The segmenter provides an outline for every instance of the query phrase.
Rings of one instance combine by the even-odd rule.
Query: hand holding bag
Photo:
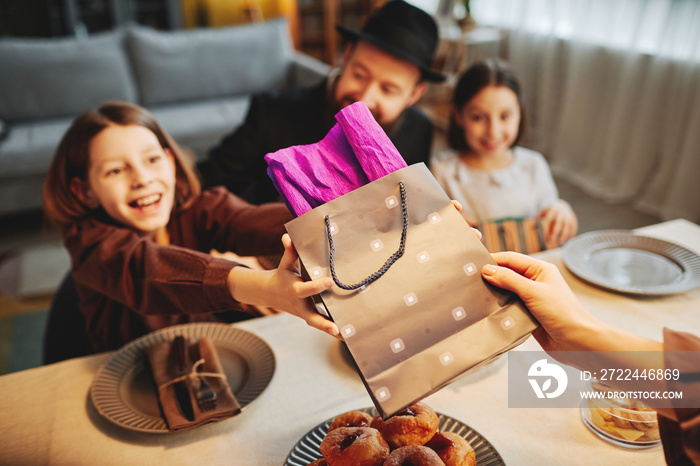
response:
[[[336,322],[371,398],[383,418],[389,417],[524,341],[539,326],[516,295],[489,286],[481,277],[481,267],[493,260],[424,164],[417,164],[399,170],[317,207],[286,224],[306,274],[314,279],[332,275],[336,285],[318,296],[317,307]]]

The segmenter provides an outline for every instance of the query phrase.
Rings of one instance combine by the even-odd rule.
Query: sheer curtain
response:
[[[575,183],[593,195],[609,201],[633,200],[638,208],[666,219],[682,217],[700,223],[700,40],[700,2],[696,0],[471,0],[471,12],[479,25],[500,27],[507,31],[507,58],[514,66],[524,87],[531,125],[526,145],[544,153],[556,174]]]

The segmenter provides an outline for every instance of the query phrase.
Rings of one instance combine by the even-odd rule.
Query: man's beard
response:
[[[382,129],[389,135],[393,133],[400,125],[405,113],[405,108],[396,120],[390,123],[381,123],[380,120],[381,115],[374,110],[368,108],[370,112],[374,118],[379,124]],[[338,111],[352,104],[358,102],[354,99],[350,98],[342,98],[340,102],[336,104]]]
[[[327,89],[328,96],[327,100],[327,104],[333,106],[330,113],[331,115],[329,123],[331,126],[336,123],[333,117],[341,110],[347,106],[357,102],[356,100],[350,97],[344,96],[338,101],[335,99],[337,84],[340,77],[340,72],[336,71],[330,78],[328,82],[329,86]],[[395,121],[387,124],[383,124],[379,121],[381,115],[369,108],[371,114],[385,132],[386,134],[391,135],[401,124],[405,115],[406,109],[404,109]]]

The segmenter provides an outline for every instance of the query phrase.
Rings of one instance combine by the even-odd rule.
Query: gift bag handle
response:
[[[330,266],[332,278],[337,286],[346,290],[353,290],[364,287],[375,281],[388,271],[391,266],[404,254],[408,223],[408,215],[406,201],[406,190],[404,182],[402,180],[399,184],[401,200],[402,218],[402,230],[400,244],[398,250],[392,254],[378,271],[370,275],[359,283],[352,285],[347,285],[341,282],[338,278],[335,269],[334,260],[335,252],[334,245],[331,233],[330,220],[328,215],[325,216],[325,223],[330,252],[329,257]]]

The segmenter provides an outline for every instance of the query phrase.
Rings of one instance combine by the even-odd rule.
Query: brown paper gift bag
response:
[[[494,358],[525,340],[538,324],[517,297],[486,284],[480,273],[482,266],[493,261],[485,248],[463,219],[425,165],[421,163],[401,169],[314,209],[286,224],[306,274],[313,279],[336,274],[336,285],[317,297],[317,308],[336,322],[372,400],[382,417],[388,417],[450,383],[474,368]]]

